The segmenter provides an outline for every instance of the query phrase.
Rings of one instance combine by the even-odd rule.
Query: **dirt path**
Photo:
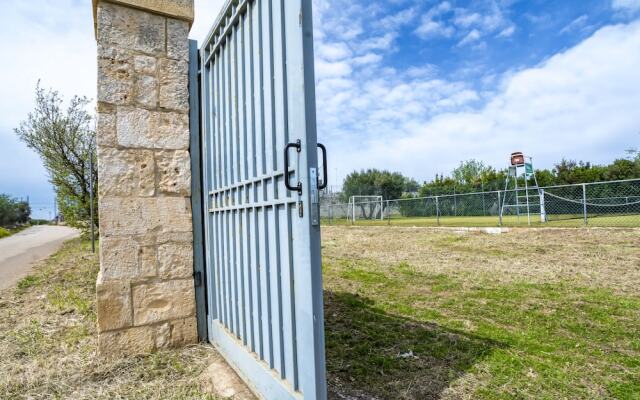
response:
[[[71,228],[59,226],[46,226],[34,226],[14,235],[0,240],[0,290],[5,289],[14,285],[22,278],[30,273],[34,263],[47,257],[56,251],[62,244],[62,243],[79,235],[78,231]]]

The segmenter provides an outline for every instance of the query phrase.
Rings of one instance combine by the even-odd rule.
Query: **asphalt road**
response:
[[[0,239],[0,290],[8,288],[14,285],[22,278],[30,274],[33,267],[34,263],[47,257],[54,253],[66,241],[79,235],[78,231],[69,227],[57,226],[34,226],[12,236],[6,238]]]

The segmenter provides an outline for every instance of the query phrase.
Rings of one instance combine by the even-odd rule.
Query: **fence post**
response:
[[[439,197],[437,196],[435,197],[436,205],[436,213],[437,225],[440,226],[440,216],[439,201]]]
[[[588,220],[587,203],[586,186],[587,185],[583,183],[582,185],[583,193],[583,202],[584,218],[584,222],[585,226],[588,225]]]
[[[499,211],[498,209],[499,222],[499,226],[502,226],[503,224],[502,215],[503,209],[502,205],[501,192],[500,190],[497,191],[498,195],[498,203]]]
[[[391,214],[390,205],[390,200],[387,200],[386,202],[387,204],[386,209],[387,213],[387,217],[388,225],[390,225],[390,212]]]

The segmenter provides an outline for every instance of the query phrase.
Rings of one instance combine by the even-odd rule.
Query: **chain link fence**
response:
[[[585,226],[604,227],[640,227],[640,179],[630,180],[524,189],[435,196],[389,200],[384,201],[380,211],[380,202],[358,202],[352,207],[345,203],[338,203],[335,196],[321,203],[321,214],[324,224],[331,225],[341,224],[372,225],[477,227],[512,226],[546,226],[569,227]]]

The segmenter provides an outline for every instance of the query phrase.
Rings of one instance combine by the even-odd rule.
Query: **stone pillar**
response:
[[[193,17],[193,0],[94,0],[96,31],[98,46],[98,113],[97,136],[98,153],[101,267],[97,283],[97,314],[100,352],[107,355],[141,353],[197,341],[193,271],[192,218],[190,205],[191,183],[189,145],[188,36]]]

